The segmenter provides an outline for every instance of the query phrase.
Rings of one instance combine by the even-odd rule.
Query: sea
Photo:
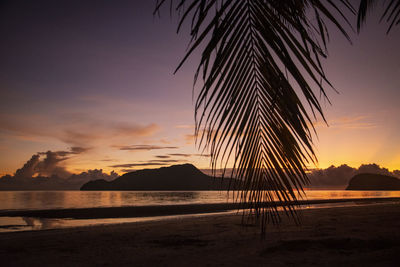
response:
[[[21,210],[32,210],[57,209],[111,207],[138,206],[197,204],[211,204],[232,202],[232,194],[225,191],[0,191],[0,210],[6,211]],[[138,222],[152,220],[170,219],[172,218],[194,216],[208,216],[203,214],[191,215],[163,216],[140,218],[87,219],[51,219],[19,217],[0,217],[0,232],[7,232],[33,230],[42,230],[58,228],[95,225],[115,223]],[[317,200],[387,198],[400,198],[400,191],[357,191],[335,190],[306,190],[305,193],[301,198],[305,200]],[[327,207],[349,205],[358,205],[358,204],[350,202],[325,205],[310,205],[304,208]]]

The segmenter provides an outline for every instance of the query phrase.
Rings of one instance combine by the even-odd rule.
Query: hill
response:
[[[391,176],[376,174],[366,173],[358,174],[353,177],[350,181],[348,186],[345,190],[400,190],[400,179]]]
[[[111,181],[107,181],[102,179],[88,182],[81,187],[81,190],[121,190],[166,191],[180,191],[203,190],[227,190],[229,186],[229,179],[223,180],[211,177],[203,173],[193,165],[189,164],[184,164],[182,165],[175,165],[168,167],[164,167],[156,169],[145,169],[127,173]]]

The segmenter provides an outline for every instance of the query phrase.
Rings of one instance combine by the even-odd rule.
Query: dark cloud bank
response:
[[[347,186],[350,179],[355,175],[361,173],[370,173],[387,175],[396,177],[400,179],[400,170],[395,170],[391,172],[387,169],[376,164],[364,164],[357,168],[353,168],[349,166],[344,164],[337,167],[331,166],[325,169],[312,170],[309,176],[311,182],[309,188],[334,189],[343,189]]]
[[[6,175],[0,178],[0,190],[77,190],[85,183],[89,181],[99,179],[112,180],[118,177],[118,173],[112,172],[109,174],[105,173],[100,169],[89,170],[78,174],[73,174],[69,172],[60,163],[72,156],[86,152],[87,148],[73,147],[68,151],[54,151],[40,152],[32,156],[21,168],[16,171],[14,175]],[[342,165],[337,167],[331,166],[325,169],[318,169],[312,170],[309,174],[311,184],[306,187],[314,189],[343,189],[347,186],[350,179],[355,175],[359,173],[374,173],[394,176],[400,178],[400,170],[391,171],[376,164],[365,164],[356,169],[346,165]],[[159,159],[146,162],[128,164],[114,165],[111,167],[122,168],[124,172],[135,171],[128,168],[141,166],[145,167],[150,165],[155,166],[164,166],[170,164],[179,162],[179,160],[169,159]],[[210,174],[210,170],[201,170],[207,174]]]
[[[33,155],[21,168],[16,171],[14,175],[6,175],[0,178],[0,190],[74,190],[79,189],[81,185],[91,180],[101,179],[112,180],[119,176],[114,171],[109,174],[104,173],[101,169],[88,170],[79,174],[73,174],[66,170],[60,163],[71,156],[85,152],[88,149],[77,147],[72,147],[70,151],[54,151],[40,152]]]
[[[308,173],[310,184],[305,186],[305,188],[314,189],[328,189],[332,190],[336,189],[341,190],[346,188],[351,178],[357,174],[362,173],[366,173],[381,174],[395,177],[400,178],[400,170],[395,170],[391,172],[387,169],[376,164],[363,164],[358,168],[354,168],[344,164],[337,167],[331,166],[325,169],[313,169]],[[209,175],[212,175],[212,172],[209,168],[200,170]],[[224,177],[230,177],[232,169],[227,169],[225,173]],[[215,176],[222,176],[222,170],[217,170]]]

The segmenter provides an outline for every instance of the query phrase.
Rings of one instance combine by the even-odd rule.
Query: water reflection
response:
[[[228,194],[224,191],[0,191],[0,210],[10,210],[49,209],[78,208],[109,207],[132,206],[163,205],[190,204],[226,203],[228,200]],[[400,191],[356,191],[334,190],[312,190],[306,191],[306,195],[303,199],[313,200],[322,199],[365,198],[400,197]]]
[[[199,214],[191,214],[179,215],[163,216],[145,217],[123,218],[97,219],[46,219],[42,218],[20,217],[0,217],[0,232],[13,232],[22,231],[43,230],[75,227],[114,224],[130,223],[137,222],[154,221],[174,219],[179,219],[191,217],[196,217],[211,216],[221,214],[236,214],[238,211],[228,211],[224,212],[209,213]]]
[[[226,203],[228,200],[228,195],[226,191],[118,191],[35,191],[2,191],[0,194],[0,210],[50,209],[75,208],[112,207],[131,206],[164,205],[191,204]],[[0,217],[0,232],[52,229],[58,228],[115,223],[137,222],[142,221],[181,217],[190,215],[184,215],[180,216],[168,216],[158,217],[136,218],[91,219],[87,220],[57,219],[52,219],[25,217]],[[400,197],[400,191],[359,191],[323,190],[319,191],[315,190],[305,191],[306,195],[303,199],[314,200],[364,198],[383,198]],[[357,205],[357,203],[349,202],[347,203],[337,203],[310,205],[303,206],[304,209],[350,205]]]
[[[0,232],[26,231],[27,230],[39,230],[59,228],[65,226],[65,220],[55,219],[36,218],[26,217],[0,217]]]
[[[38,218],[26,217],[22,217],[23,221],[25,222],[28,227],[32,228],[32,230],[41,230],[46,229],[57,228],[63,226],[65,220],[57,219]]]

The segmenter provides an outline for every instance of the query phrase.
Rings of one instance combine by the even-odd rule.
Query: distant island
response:
[[[86,183],[79,190],[118,190],[157,191],[180,191],[203,190],[225,190],[229,189],[229,179],[214,178],[203,173],[192,164],[183,164],[181,165],[175,165],[168,167],[164,167],[156,169],[145,169],[127,173],[111,181],[107,181],[103,179],[94,180]]]
[[[400,179],[390,176],[378,174],[365,173],[361,174],[356,174],[349,182],[349,184],[346,190],[400,190]]]

